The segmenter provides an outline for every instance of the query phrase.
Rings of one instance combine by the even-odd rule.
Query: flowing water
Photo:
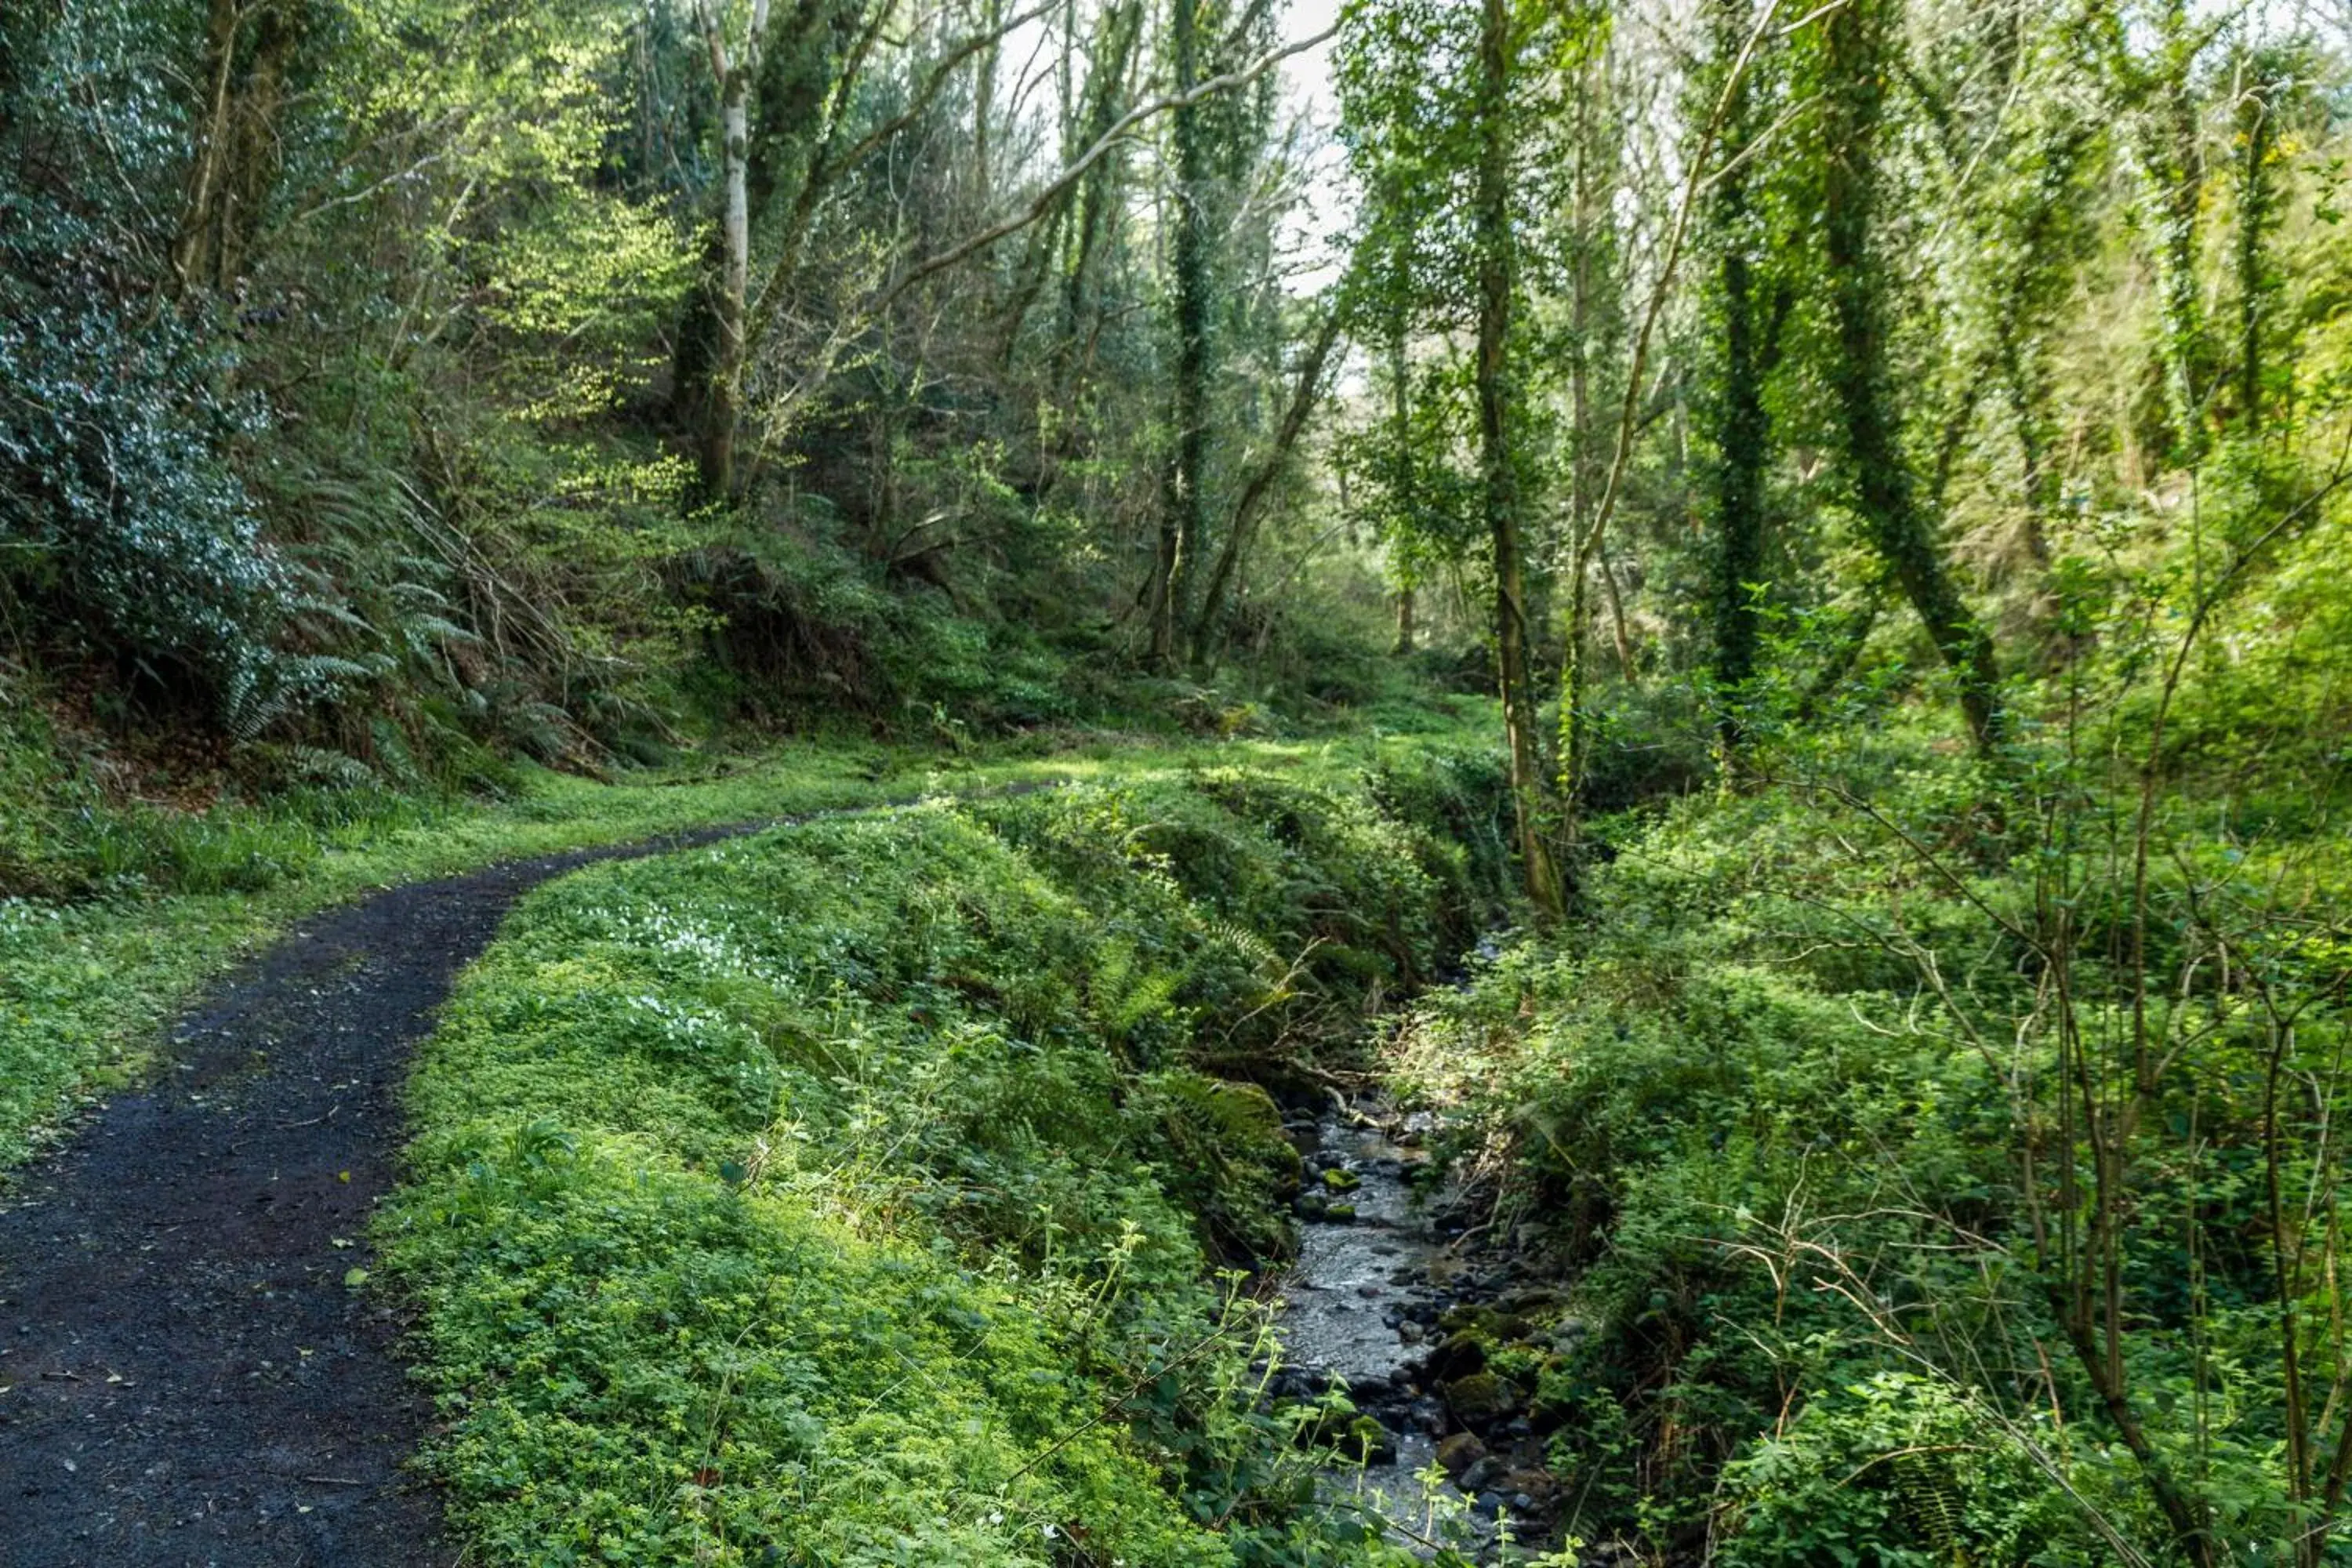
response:
[[[1433,1492],[1420,1478],[1433,1464],[1448,1419],[1435,1390],[1421,1386],[1421,1358],[1458,1271],[1414,1174],[1423,1159],[1418,1128],[1384,1121],[1384,1106],[1338,1109],[1311,1124],[1294,1123],[1294,1136],[1307,1143],[1307,1188],[1299,1256],[1284,1281],[1281,1328],[1289,1370],[1282,1386],[1296,1396],[1318,1393],[1334,1378],[1343,1382],[1357,1408],[1375,1416],[1393,1439],[1393,1453],[1377,1452],[1369,1465],[1333,1467],[1326,1489],[1333,1503],[1364,1507],[1389,1522],[1394,1538],[1426,1550],[1433,1530],[1450,1542],[1478,1551],[1494,1538],[1493,1516],[1441,1479]],[[1323,1179],[1325,1169],[1345,1173],[1336,1184]],[[1314,1213],[1324,1202],[1334,1206],[1331,1218]]]

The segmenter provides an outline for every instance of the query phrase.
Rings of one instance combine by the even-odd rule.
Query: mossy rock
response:
[[[1379,1420],[1368,1415],[1359,1415],[1347,1424],[1342,1440],[1337,1446],[1349,1460],[1368,1465],[1378,1465],[1392,1461],[1398,1456],[1396,1439]]]
[[[1357,1206],[1351,1203],[1329,1203],[1323,1211],[1323,1216],[1328,1223],[1342,1224],[1353,1224],[1358,1217]]]
[[[1485,1370],[1487,1357],[1487,1344],[1483,1335],[1475,1329],[1466,1329],[1446,1336],[1429,1354],[1427,1361],[1430,1375],[1440,1381],[1468,1376]]]
[[[1434,1457],[1437,1462],[1449,1476],[1457,1479],[1474,1464],[1488,1456],[1486,1446],[1476,1435],[1465,1431],[1450,1435],[1437,1445]]]
[[[1514,1385],[1491,1372],[1479,1372],[1454,1379],[1443,1386],[1448,1411],[1465,1426],[1477,1426],[1507,1418],[1517,1410],[1520,1402],[1519,1392]]]
[[[1339,1193],[1351,1192],[1360,1188],[1361,1184],[1359,1175],[1341,1167],[1332,1167],[1321,1173],[1321,1179],[1325,1186],[1331,1191]]]

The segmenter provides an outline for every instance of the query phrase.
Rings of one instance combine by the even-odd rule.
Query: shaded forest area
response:
[[[2320,1563],[2351,1561],[2352,1352],[2342,1279],[2352,613],[2352,18],[2339,6],[2027,0],[1353,0],[1328,37],[1266,0],[36,0],[0,17],[0,879],[11,904],[265,885],[311,831],[436,793],[520,789],[523,760],[609,773],[805,732],[984,746],[1112,728],[1213,736],[1401,729],[1475,713],[1500,763],[1491,802],[1519,899],[1456,985],[1403,1001],[1374,983],[1370,1050],[1276,1037],[1220,1076],[1276,1079],[1318,1051],[1435,1114],[1465,1234],[1518,1292],[1447,1324],[1427,1378],[1549,1486],[1558,1531],[1646,1562]],[[1378,1541],[1298,1531],[1247,1543],[1189,1517],[1186,1549],[1248,1563],[1379,1561]],[[1192,1071],[1174,988],[1163,1048]]]
[[[1305,159],[1274,89],[1286,52],[1265,6],[1208,15],[1181,48],[1146,6],[613,5],[222,4],[11,6],[5,47],[5,360],[0,523],[11,737],[91,753],[180,802],[297,785],[491,784],[504,756],[588,768],[657,759],[729,725],[795,730],[832,721],[951,739],[1163,710],[1203,733],[1251,728],[1261,700],[1360,706],[1384,688],[1377,640],[1348,635],[1349,599],[1379,616],[1376,576],[1292,517],[1293,451],[1332,357],[1276,234],[1303,198]],[[1125,677],[1204,674],[1242,659],[1251,670],[1221,696],[1188,680],[1128,696]]]

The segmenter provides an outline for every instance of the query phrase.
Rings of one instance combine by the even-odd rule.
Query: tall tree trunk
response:
[[[1565,904],[1562,883],[1547,834],[1545,785],[1537,737],[1537,709],[1530,679],[1523,555],[1510,443],[1508,341],[1514,287],[1511,180],[1510,91],[1514,47],[1507,0],[1483,0],[1475,112],[1479,144],[1474,217],[1478,308],[1475,379],[1479,418],[1482,508],[1492,543],[1496,657],[1517,834],[1527,894],[1540,912],[1557,917]]]
[[[744,330],[748,289],[750,228],[748,185],[748,72],[740,68],[729,75],[722,100],[722,168],[723,203],[719,287],[716,301],[716,353],[699,454],[701,485],[707,499],[723,503],[732,500],[735,488],[735,445],[745,356]]]
[[[204,58],[205,96],[180,230],[174,243],[171,264],[179,288],[184,290],[210,283],[208,260],[231,141],[232,89],[239,33],[243,19],[242,0],[209,0]]]
[[[974,182],[973,211],[984,219],[992,207],[992,131],[995,110],[995,89],[1000,62],[1001,45],[992,41],[980,55],[974,87],[972,148]],[[1002,30],[1003,16],[1003,0],[987,0],[982,8],[984,28],[992,37]]]
[[[2271,163],[2276,139],[2278,106],[2271,100],[2279,85],[2267,79],[2269,61],[2258,56],[2249,63],[2259,79],[2242,88],[2238,102],[2240,160],[2235,256],[2240,317],[2237,416],[2240,431],[2250,437],[2260,433],[2263,411],[2266,310],[2276,289],[2269,274],[2266,242],[2275,222],[2276,184]]]
[[[1591,733],[1588,714],[1594,621],[1593,578],[1599,561],[1607,468],[1596,417],[1596,363],[1601,362],[1619,323],[1618,271],[1604,192],[1617,156],[1614,124],[1601,110],[1606,104],[1606,81],[1599,73],[1612,25],[1606,5],[1582,0],[1568,8],[1574,62],[1570,284],[1569,352],[1570,420],[1569,542],[1564,566],[1569,604],[1562,636],[1558,741],[1559,838],[1572,856],[1579,833],[1578,800],[1587,771]]]
[[[1822,221],[1837,347],[1829,379],[1843,418],[1855,504],[1872,541],[1923,622],[1954,679],[1967,721],[1979,750],[1990,750],[2006,731],[1992,641],[1958,592],[1941,553],[1932,519],[1921,508],[1900,442],[1887,339],[1885,273],[1871,239],[1878,195],[1877,142],[1884,103],[1889,17],[1886,0],[1852,0],[1826,18],[1827,62],[1831,75],[1823,100],[1828,142],[1823,176]]]
[[[310,26],[309,0],[211,0],[207,8],[198,122],[181,221],[170,257],[175,288],[183,293],[198,289],[226,293],[237,284],[275,184],[281,159],[282,117],[297,56]]]
[[[1205,528],[1206,385],[1209,366],[1207,237],[1203,207],[1205,164],[1201,107],[1189,101],[1173,110],[1171,132],[1176,158],[1175,226],[1171,255],[1175,354],[1173,398],[1174,451],[1167,468],[1151,608],[1150,659],[1155,668],[1166,668],[1175,660],[1180,629],[1189,624]],[[1172,46],[1175,90],[1180,98],[1192,92],[1199,79],[1199,0],[1172,0]]]
[[[712,324],[715,340],[698,451],[699,479],[705,500],[722,504],[732,502],[736,489],[736,443],[745,359],[745,334],[750,259],[750,89],[767,25],[769,0],[754,0],[748,33],[738,58],[730,61],[719,18],[705,12],[702,22],[721,101],[721,206],[719,269]]]
[[[1414,651],[1417,571],[1404,547],[1414,523],[1417,502],[1417,478],[1413,458],[1407,314],[1401,300],[1410,275],[1400,261],[1392,288],[1386,343],[1391,396],[1391,574],[1396,580],[1396,632],[1391,652],[1402,657]],[[1399,552],[1406,554],[1403,563],[1394,559]]]
[[[1569,606],[1562,639],[1563,658],[1559,721],[1559,793],[1570,845],[1574,843],[1577,804],[1585,771],[1588,737],[1585,711],[1591,647],[1590,567],[1579,544],[1590,531],[1598,503],[1591,381],[1594,321],[1593,237],[1590,206],[1591,93],[1589,81],[1580,80],[1576,96],[1576,171],[1573,183],[1570,353],[1570,404]]]
[[[1082,346],[1090,338],[1095,308],[1092,285],[1096,258],[1106,233],[1121,169],[1116,154],[1101,159],[1072,190],[1074,241],[1064,289],[1064,321],[1060,351],[1055,359],[1055,392],[1066,395],[1086,357]],[[1084,94],[1084,112],[1065,149],[1065,163],[1101,141],[1122,114],[1130,91],[1129,79],[1142,30],[1142,0],[1127,0],[1109,10],[1099,22]]]
[[[1714,681],[1722,704],[1717,729],[1727,779],[1737,779],[1748,732],[1743,710],[1757,668],[1761,632],[1760,584],[1765,551],[1764,483],[1769,458],[1770,425],[1763,393],[1772,351],[1755,271],[1754,216],[1746,157],[1754,139],[1753,95],[1745,78],[1731,83],[1732,100],[1725,111],[1724,167],[1713,195],[1713,216],[1719,249],[1718,281],[1723,314],[1722,379],[1713,408],[1715,466]],[[1732,0],[1720,6],[1717,34],[1724,47],[1736,50],[1746,29],[1745,5]]]
[[[2178,460],[2194,466],[2204,451],[2205,325],[2197,274],[2200,247],[2200,224],[2204,180],[2199,133],[2200,110],[2190,79],[2197,47],[2185,0],[2163,0],[2158,13],[2158,57],[2153,74],[2135,85],[2140,101],[2135,136],[2153,224],[2162,363]]]

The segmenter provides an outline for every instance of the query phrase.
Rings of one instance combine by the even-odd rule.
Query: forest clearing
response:
[[[2352,11],[2316,0],[29,0],[0,9],[0,1565],[1291,1568],[2352,1564],[2345,1113],[2352,1113]]]

